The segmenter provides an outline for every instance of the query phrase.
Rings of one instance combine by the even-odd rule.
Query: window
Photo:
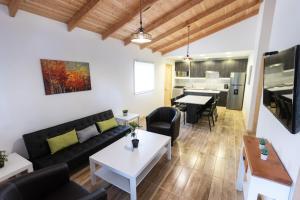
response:
[[[134,86],[135,94],[139,94],[148,92],[154,90],[155,71],[155,67],[153,63],[152,63],[136,61],[134,63]]]

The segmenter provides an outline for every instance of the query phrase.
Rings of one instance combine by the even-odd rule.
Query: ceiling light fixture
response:
[[[137,32],[133,34],[132,33],[131,42],[141,44],[148,43],[152,41],[152,36],[148,33],[144,32],[142,19],[142,0],[140,0],[140,27],[137,31]]]
[[[184,59],[186,62],[191,62],[192,60],[192,59],[189,54],[189,50],[190,36],[190,25],[186,28],[188,28],[188,37],[187,50],[186,58],[185,56]]]

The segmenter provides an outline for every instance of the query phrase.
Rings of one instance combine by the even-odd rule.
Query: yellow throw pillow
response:
[[[48,138],[47,141],[52,155],[57,152],[61,150],[74,144],[78,143],[78,140],[77,135],[75,129],[71,131],[66,133],[52,138]]]
[[[99,128],[102,131],[100,132],[104,132],[118,126],[118,124],[115,118],[110,118],[112,119],[97,122],[97,124]]]

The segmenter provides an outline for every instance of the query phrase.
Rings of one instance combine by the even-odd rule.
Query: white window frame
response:
[[[153,92],[155,89],[155,64],[152,62],[143,61],[139,60],[134,60],[133,65],[133,74],[134,78],[133,85],[134,94],[137,95],[149,93]],[[151,64],[153,65],[153,88],[149,90],[139,91],[141,92],[136,92],[136,82],[135,67],[136,62]]]

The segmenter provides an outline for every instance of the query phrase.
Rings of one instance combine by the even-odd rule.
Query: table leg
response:
[[[135,178],[131,178],[130,181],[130,200],[137,200],[137,196],[136,187],[137,187],[136,183],[136,179]]]
[[[34,166],[30,165],[27,170],[28,174],[29,173],[33,172],[33,167]]]
[[[95,174],[96,168],[96,164],[92,161],[90,161],[90,169],[91,181],[92,185],[95,185],[96,183],[96,178]]]
[[[171,140],[169,140],[169,142],[167,146],[167,154],[168,160],[171,160],[171,156],[172,152],[171,147]]]

